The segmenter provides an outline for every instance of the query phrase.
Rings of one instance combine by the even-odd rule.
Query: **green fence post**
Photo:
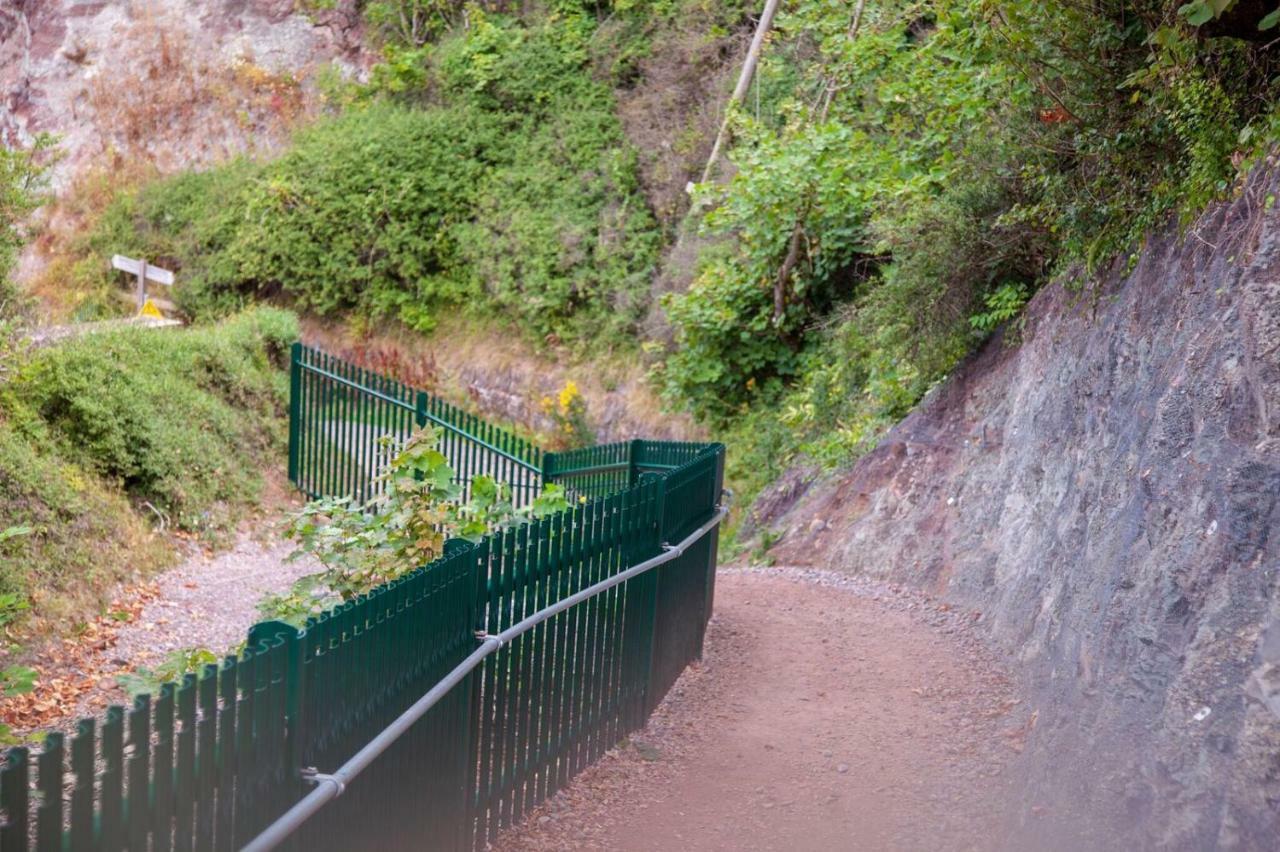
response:
[[[657,657],[658,633],[663,565],[647,573],[650,586],[650,604],[646,619],[648,627],[648,643],[645,655],[645,675],[640,726],[644,724],[656,703],[654,699],[655,668]],[[666,541],[664,524],[667,482],[667,476],[656,474],[646,474],[654,480],[656,485],[653,512],[652,530],[653,540],[652,554],[658,554]]]
[[[554,460],[557,453],[545,451],[541,455],[539,470],[540,481],[537,486],[537,492],[539,492],[549,484],[554,481]]]
[[[428,422],[428,409],[429,401],[426,393],[418,390],[415,394],[415,427],[420,428]]]
[[[309,786],[302,776],[305,735],[302,730],[304,691],[304,643],[301,630],[285,621],[269,620],[253,624],[248,631],[246,648],[268,647],[277,638],[285,642],[284,705],[284,739],[279,744],[287,773],[284,783],[294,788],[292,796],[281,795],[278,801],[299,800],[309,791]],[[282,847],[287,850],[297,849],[295,836]],[[270,673],[265,680],[270,683]]]
[[[638,483],[639,469],[639,457],[640,453],[641,439],[633,439],[629,442],[627,455],[628,461],[628,487],[633,487]]]
[[[721,528],[717,527],[711,535],[707,567],[704,623],[709,621],[713,612],[716,572],[718,561],[718,548]],[[714,477],[714,487],[712,503],[713,509],[721,504],[724,493],[724,474],[726,459],[726,449],[722,446],[716,451],[716,467]],[[698,659],[702,658],[702,641],[700,638],[698,649]]]
[[[290,380],[288,462],[288,478],[294,485],[298,484],[299,451],[301,402],[301,366],[302,344],[294,341],[290,351]]]

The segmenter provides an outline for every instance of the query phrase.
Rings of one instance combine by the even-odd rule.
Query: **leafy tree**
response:
[[[55,137],[41,133],[28,149],[13,149],[0,145],[0,287],[4,286],[25,236],[23,224],[28,215],[42,203],[42,194],[49,153],[56,143]],[[0,288],[0,302],[7,298],[4,290]]]
[[[677,340],[657,372],[670,401],[728,430],[730,475],[749,497],[798,453],[830,466],[855,458],[999,325],[1013,320],[1040,284],[1069,267],[1092,273],[1133,255],[1146,232],[1176,214],[1185,222],[1211,200],[1232,191],[1236,178],[1276,137],[1275,59],[1261,44],[1216,36],[1188,4],[1151,0],[1110,0],[1088,4],[1047,4],[1018,0],[933,0],[868,4],[856,35],[851,38],[853,5],[801,1],[780,18],[762,66],[765,81],[797,74],[798,82],[774,114],[735,116],[734,176],[726,185],[701,187],[703,229],[722,238],[703,257],[692,289],[666,302]]]

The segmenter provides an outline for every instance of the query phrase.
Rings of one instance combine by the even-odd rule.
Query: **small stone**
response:
[[[848,764],[842,763],[836,767],[836,771],[841,774],[846,774],[850,768]]]

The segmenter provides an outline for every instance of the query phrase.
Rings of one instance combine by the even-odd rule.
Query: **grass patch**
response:
[[[30,532],[0,541],[0,596],[13,595],[17,600],[30,603],[31,611],[53,622],[73,618],[106,603],[100,596],[111,586],[133,573],[150,573],[170,561],[169,548],[132,509],[127,497],[58,454],[56,450],[0,423],[0,528],[27,528]]]
[[[298,333],[292,314],[261,308],[210,326],[174,332],[131,329],[89,336],[38,353],[20,367],[2,395],[13,426],[33,444],[55,448],[61,456],[118,487],[137,503],[183,531],[212,532],[224,528],[240,511],[256,502],[262,485],[262,468],[279,462],[284,448],[284,416],[287,410],[287,378],[284,372],[288,346]]]
[[[157,526],[217,538],[256,504],[265,485],[263,471],[282,466],[285,453],[288,344],[298,336],[294,315],[274,309],[256,309],[214,325],[184,330],[125,329],[86,337],[37,352],[14,366],[11,378],[0,389],[0,530],[21,531],[0,541],[0,595],[31,603],[30,612],[49,622],[83,617],[100,609],[112,585],[128,577],[150,573],[172,560],[172,548]]]

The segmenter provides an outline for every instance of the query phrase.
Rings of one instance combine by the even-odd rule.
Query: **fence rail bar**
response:
[[[713,600],[719,524],[725,502],[723,444],[635,440],[552,453],[420,390],[297,343],[290,352],[289,478],[306,494],[366,501],[377,494],[382,438],[401,440],[426,423],[443,421],[438,448],[453,467],[463,500],[471,477],[485,474],[510,485],[516,505],[528,505],[548,482],[560,483],[573,498],[569,507],[471,542],[446,541],[440,557],[295,626],[274,620],[251,627],[246,645],[220,662],[81,724],[70,738],[51,734],[39,751],[14,746],[0,759],[0,849],[4,852],[233,852],[268,831],[296,809],[314,809],[281,850],[420,849],[436,852],[478,852],[644,722],[687,665],[700,656]],[[332,776],[319,776],[312,767],[342,767]]]
[[[302,369],[315,375],[319,375],[371,397],[376,398],[410,412],[414,412],[414,406],[405,402],[384,394],[365,385],[314,365],[303,363]],[[456,431],[461,431],[451,424],[445,424]]]
[[[422,417],[450,431],[455,432],[493,453],[536,473],[540,472],[540,468],[526,460],[510,453],[463,428],[439,417],[428,411],[419,411]],[[389,396],[352,380],[310,364],[302,364],[302,370],[321,376],[402,409],[409,412],[415,412],[416,406]]]
[[[268,852],[279,845],[328,802],[344,793],[347,785],[402,736],[423,716],[493,653],[552,617],[679,557],[720,523],[729,511],[727,505],[720,505],[712,518],[676,545],[664,545],[662,553],[542,609],[496,635],[478,636],[481,645],[392,723],[371,740],[344,765],[331,774],[313,774],[308,777],[317,785],[310,793],[243,848],[242,852]]]

